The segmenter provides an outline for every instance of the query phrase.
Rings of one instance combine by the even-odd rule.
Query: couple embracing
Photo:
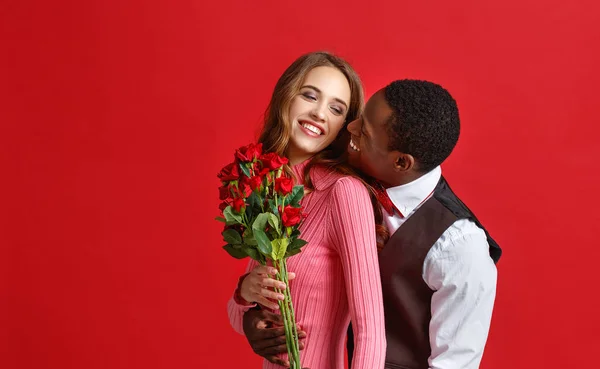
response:
[[[265,150],[287,157],[297,184],[303,184],[307,191],[301,203],[307,216],[301,227],[302,238],[308,242],[301,253],[288,259],[288,269],[293,272],[290,289],[300,330],[303,366],[312,369],[344,369],[346,337],[350,369],[408,368],[473,369],[479,367],[488,333],[495,298],[497,273],[495,264],[501,256],[501,249],[471,211],[453,192],[442,174],[441,165],[451,153],[459,139],[460,125],[457,104],[448,91],[433,82],[417,80],[396,80],[379,90],[364,105],[363,88],[358,75],[346,61],[329,53],[316,52],[301,56],[289,66],[277,82],[265,116],[265,122],[259,140]],[[254,351],[265,358],[263,368],[278,369],[287,365],[285,335],[277,309],[277,299],[284,299],[274,288],[288,288],[272,276],[278,272],[273,267],[260,265],[252,259],[228,303],[229,318],[234,329],[246,336]]]

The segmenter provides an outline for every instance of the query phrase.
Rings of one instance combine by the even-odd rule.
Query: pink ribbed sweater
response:
[[[289,282],[297,321],[307,333],[305,348],[301,353],[302,366],[312,369],[344,369],[344,346],[348,323],[352,321],[355,337],[355,350],[351,369],[383,369],[386,348],[382,294],[377,254],[373,210],[367,191],[357,179],[314,166],[310,174],[315,190],[303,198],[302,204],[308,216],[301,227],[301,238],[309,242],[300,253],[288,259],[288,270],[296,273],[297,278]],[[238,333],[243,334],[242,317],[248,307],[237,304],[232,297],[228,303],[228,313],[231,324]],[[308,161],[293,167],[296,177],[301,180]],[[282,369],[282,367],[264,360],[263,369]],[[251,259],[247,272],[258,265]]]

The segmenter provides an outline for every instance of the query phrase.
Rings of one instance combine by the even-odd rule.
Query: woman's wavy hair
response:
[[[364,108],[364,96],[362,84],[358,75],[350,65],[343,59],[327,52],[313,52],[301,56],[288,67],[277,82],[265,114],[264,125],[258,140],[263,146],[264,152],[273,152],[286,157],[292,129],[289,119],[289,112],[292,101],[298,94],[307,75],[312,69],[322,66],[332,67],[340,71],[346,78],[350,87],[351,97],[344,125],[333,142],[326,148],[314,156],[305,168],[304,177],[305,186],[309,191],[314,189],[309,173],[312,166],[319,165],[338,172],[358,178],[366,187],[369,191],[375,215],[377,238],[377,246],[379,251],[390,236],[383,224],[383,215],[377,199],[375,189],[364,180],[354,168],[349,165],[347,159],[347,149],[351,134],[346,130],[348,123],[360,117]],[[290,167],[286,165],[285,169],[288,174],[293,175]]]

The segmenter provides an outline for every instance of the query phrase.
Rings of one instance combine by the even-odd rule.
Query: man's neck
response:
[[[388,183],[384,181],[380,182],[387,188],[395,187],[408,184],[420,178],[427,173],[419,172],[415,171],[411,171],[411,172],[400,175],[394,178]]]

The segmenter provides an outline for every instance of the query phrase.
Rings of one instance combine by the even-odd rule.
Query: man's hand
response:
[[[290,366],[289,362],[278,357],[276,354],[287,353],[285,332],[281,316],[262,310],[251,309],[244,314],[243,321],[243,330],[250,345],[255,353],[273,363],[288,367]],[[306,333],[297,325],[299,339],[306,338]],[[298,343],[301,351],[304,347],[304,343],[302,340]]]

